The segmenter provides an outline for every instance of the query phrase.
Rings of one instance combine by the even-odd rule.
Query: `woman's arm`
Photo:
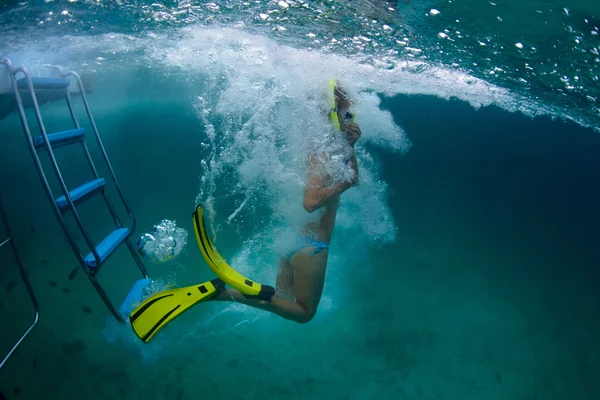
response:
[[[333,198],[337,196],[358,183],[358,166],[356,156],[353,149],[351,158],[347,166],[352,169],[354,173],[351,180],[347,180],[339,181],[331,185],[325,185],[324,178],[318,171],[318,161],[315,155],[311,161],[311,167],[309,173],[309,178],[305,188],[303,205],[306,211],[310,213],[320,208]]]
[[[337,182],[332,185],[327,185],[326,178],[319,169],[319,160],[315,154],[311,159],[308,181],[305,189],[303,205],[306,211],[311,213],[325,205],[328,201],[337,196],[358,183],[358,165],[354,147],[357,140],[361,137],[362,133],[359,125],[355,123],[351,123],[346,126],[344,130],[348,143],[352,148],[352,155],[347,165],[354,172],[351,180],[345,180]]]

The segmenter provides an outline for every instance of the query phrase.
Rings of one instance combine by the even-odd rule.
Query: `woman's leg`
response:
[[[282,257],[280,261],[279,267],[276,279],[276,290],[279,297],[285,299],[293,301],[295,296],[294,289],[294,274],[293,269],[289,260]]]
[[[326,249],[312,256],[310,256],[315,247],[310,246],[294,254],[290,263],[293,270],[294,287],[296,296],[296,302],[289,300],[280,297],[277,292],[270,302],[254,299],[249,299],[245,297],[239,292],[233,289],[228,289],[223,293],[213,299],[219,301],[236,301],[247,305],[274,313],[286,319],[301,323],[307,323],[314,317],[321,297],[324,281],[328,252]]]
[[[308,317],[307,322],[311,320],[316,313],[321,297],[324,285],[328,253],[329,249],[325,249],[311,256],[315,248],[311,246],[295,254],[291,260],[294,276],[294,288],[296,304],[302,307],[305,311]]]

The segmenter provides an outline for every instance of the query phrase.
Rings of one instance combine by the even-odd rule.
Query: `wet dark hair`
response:
[[[350,106],[352,103],[348,94],[341,86],[339,83],[336,83],[334,90],[334,93],[336,104],[342,101],[346,101]]]

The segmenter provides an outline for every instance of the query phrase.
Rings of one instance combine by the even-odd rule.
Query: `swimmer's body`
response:
[[[358,124],[350,122],[352,118],[350,111],[351,103],[347,95],[340,86],[336,85],[334,91],[337,115],[339,116],[339,126],[351,148],[352,153],[347,165],[353,172],[352,179],[334,182],[334,177],[324,173],[323,163],[328,161],[328,155],[324,154],[319,155],[315,154],[311,157],[307,181],[305,188],[303,202],[304,209],[309,213],[319,213],[318,217],[303,228],[301,235],[308,240],[306,244],[292,253],[288,258],[281,257],[276,284],[276,293],[270,302],[248,298],[235,289],[228,289],[212,299],[222,301],[234,301],[265,310],[299,323],[306,323],[312,320],[317,310],[322,294],[329,250],[329,245],[335,224],[341,194],[358,183],[358,165],[353,146],[362,134]]]

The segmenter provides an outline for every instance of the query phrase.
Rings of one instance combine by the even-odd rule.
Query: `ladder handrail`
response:
[[[99,175],[86,143],[84,139],[81,143],[82,148],[89,166],[95,179],[99,179]],[[122,224],[110,200],[104,191],[102,191],[102,195],[106,205],[111,215],[117,226],[117,227],[121,228]],[[67,89],[66,98],[67,106],[69,110],[72,120],[76,129],[80,129],[80,125],[75,112],[71,98],[70,94]],[[59,69],[59,71],[62,76],[62,73]]]
[[[39,319],[39,308],[38,303],[27,275],[28,275],[19,256],[10,231],[7,218],[1,203],[0,201],[0,217],[3,223],[8,238],[0,243],[0,248],[7,244],[11,247],[16,263],[20,271],[21,277],[26,287],[26,289],[32,302],[34,309],[34,318],[30,325],[0,362],[0,370],[4,366],[19,346],[36,325]]]
[[[132,211],[117,179],[112,166],[110,162],[101,138],[91,111],[80,76],[75,71],[68,71],[62,75],[63,78],[67,78],[72,75],[75,79],[87,114],[95,136],[105,162],[109,170],[112,179],[115,184],[118,194],[122,201],[128,215],[132,222],[130,230],[132,234],[136,227],[136,221]]]
[[[79,75],[73,71],[68,71],[64,74],[59,68],[59,72],[63,78],[67,79],[71,76],[75,78],[83,103],[99,147],[101,151],[104,160],[108,168],[120,198],[130,219],[132,224],[129,230],[129,234],[125,242],[129,251],[145,279],[148,278],[148,273],[139,256],[136,250],[132,244],[129,238],[133,233],[136,227],[136,220],[132,210],[125,196],[117,179],[107,154],[89,105],[83,84]],[[119,218],[107,195],[103,191],[103,196],[107,206],[115,222],[118,226],[122,226]],[[70,95],[67,90],[67,103],[72,117],[76,123],[76,127],[79,127],[75,114],[71,100]],[[93,165],[93,161],[84,142],[84,149],[89,163]],[[95,166],[91,168],[95,171]]]
[[[73,108],[72,103],[71,97],[69,92],[67,88],[66,99],[69,110],[74,126],[78,129],[80,128],[80,125],[76,115]],[[59,68],[59,73],[63,74],[62,73]]]

